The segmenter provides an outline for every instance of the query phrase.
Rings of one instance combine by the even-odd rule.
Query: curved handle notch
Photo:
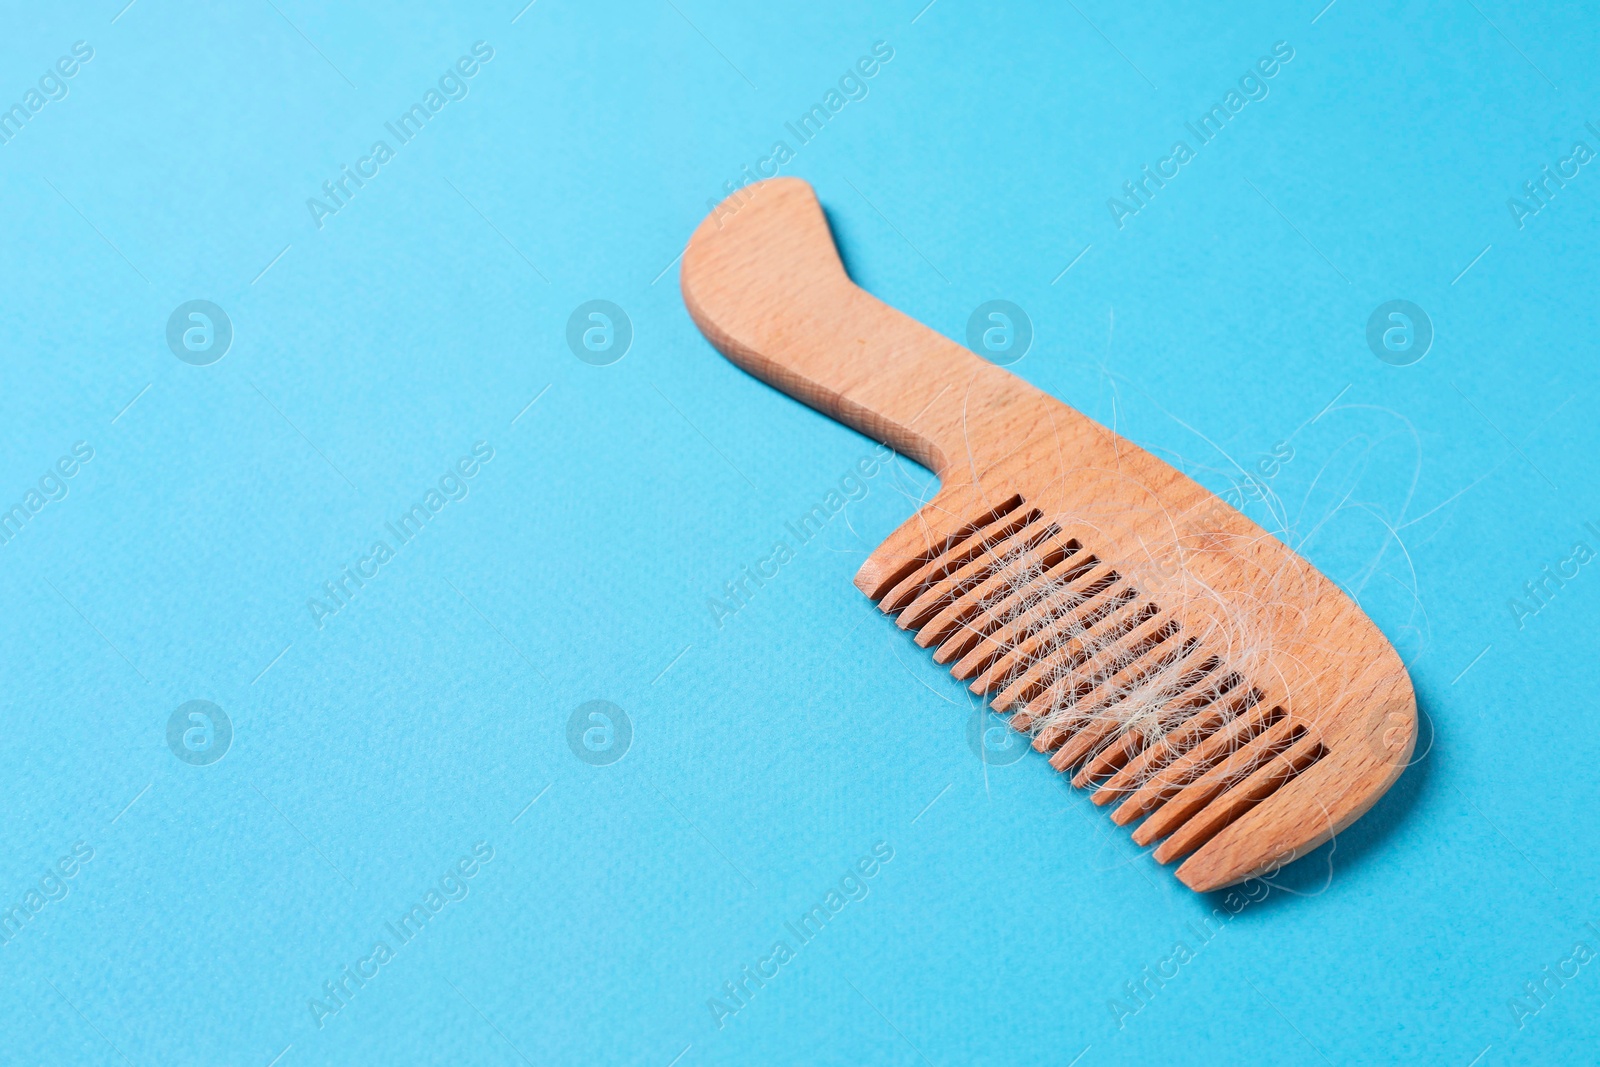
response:
[[[690,315],[709,340],[734,363],[796,399],[892,447],[943,476],[953,461],[966,462],[970,431],[998,409],[1044,396],[1017,378],[858,288],[844,271],[824,213],[810,185],[797,178],[777,178],[749,185],[723,202],[698,227],[683,256],[680,285]]]

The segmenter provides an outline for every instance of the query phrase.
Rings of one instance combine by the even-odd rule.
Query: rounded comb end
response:
[[[1417,737],[1417,709],[1409,677],[1401,667],[1373,688],[1384,690],[1373,711],[1340,736],[1328,736],[1328,755],[1197,848],[1176,870],[1177,877],[1195,892],[1212,892],[1255,878],[1268,877],[1323,845],[1373,807],[1411,762]]]

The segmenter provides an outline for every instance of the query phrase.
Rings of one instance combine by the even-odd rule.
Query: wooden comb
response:
[[[930,468],[942,482],[938,494],[871,554],[855,577],[856,586],[1020,730],[1098,804],[1119,802],[1111,817],[1120,825],[1142,819],[1132,837],[1163,863],[1187,856],[1176,875],[1196,892],[1214,890],[1276,869],[1326,841],[1370,808],[1401,773],[1415,745],[1416,711],[1411,682],[1394,648],[1355,604],[1307,562],[1187,476],[1024,381],[881,302],[849,281],[812,188],[797,178],[778,178],[747,186],[722,203],[697,229],[683,255],[680,284],[690,316],[715,347],[752,375]]]

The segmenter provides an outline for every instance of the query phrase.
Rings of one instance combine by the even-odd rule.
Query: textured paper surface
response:
[[[0,402],[0,505],[25,509],[0,550],[4,706],[0,908],[17,907],[0,948],[0,1030],[8,1062],[110,1064],[752,1063],[1576,1063],[1596,1041],[1595,636],[1597,526],[1594,305],[1600,163],[1573,161],[1575,141],[1598,153],[1594,17],[1561,5],[1108,5],[577,3],[196,5],[118,2],[14,12],[0,41],[0,104],[21,106],[0,147],[5,355]],[[1296,545],[1365,606],[1410,663],[1424,720],[1417,765],[1337,843],[1237,897],[1192,895],[1038,757],[978,759],[986,728],[966,693],[850,586],[859,561],[935,488],[909,463],[858,466],[875,445],[747,377],[710,349],[682,310],[674,256],[725,185],[765,165],[814,183],[851,272],[867,289],[957,340],[986,300],[1023,308],[1034,339],[1014,371],[1227,493],[1247,470],[1272,491]],[[1424,359],[1397,367],[1368,348],[1368,317],[1392,299],[1423,309],[1434,335]],[[568,319],[593,299],[622,308],[633,336],[623,359],[592,350],[620,320]],[[855,497],[804,544],[788,527],[833,492]],[[215,363],[218,319],[168,318],[196,299],[222,309],[233,336]],[[729,600],[746,567],[776,575]],[[1209,144],[1188,128],[1222,106]],[[390,530],[420,504],[422,532]]]

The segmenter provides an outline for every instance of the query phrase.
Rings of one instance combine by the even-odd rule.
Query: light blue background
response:
[[[1595,420],[1597,172],[1592,164],[1520,231],[1505,202],[1600,120],[1599,20],[1560,3],[1106,4],[600,2],[419,4],[11,4],[0,37],[0,102],[10,104],[79,39],[95,56],[1,153],[0,503],[10,508],[76,440],[96,456],[0,553],[4,789],[0,899],[9,908],[78,840],[95,856],[0,952],[0,1059],[25,1064],[716,1064],[1529,1063],[1586,1061],[1599,1037],[1600,968],[1589,965],[1520,1025],[1511,1000],[1596,933],[1595,564],[1519,627],[1508,602],[1600,521]],[[852,274],[869,290],[956,339],[978,303],[1007,298],[1029,311],[1037,339],[1015,371],[1219,489],[1283,441],[1296,456],[1272,481],[1291,540],[1359,599],[1409,660],[1425,722],[1419,761],[1366,819],[1280,877],[1132,1015],[1110,1006],[1224,900],[1192,895],[1037,758],[986,768],[967,746],[968,695],[850,586],[860,560],[931,492],[926,472],[899,462],[719,630],[706,603],[872,448],[870,442],[747,377],[709,348],[682,309],[673,259],[724,183],[756,160],[878,40],[895,56],[784,170],[816,185]],[[305,604],[479,440],[496,450],[471,487],[319,631]],[[1280,40],[1296,55],[1227,129],[1119,231],[1105,203]],[[305,205],[479,39],[496,51],[469,86],[319,231]],[[707,1005],[880,840],[895,850],[869,887],[719,1030]],[[320,1030],[307,1005],[480,840],[495,859]],[[1367,315],[1396,297],[1427,309],[1437,337],[1421,363],[1392,368],[1365,347]],[[624,306],[636,335],[624,360],[594,368],[566,349],[567,314],[594,297]],[[165,346],[168,313],[197,297],[226,308],[236,337],[220,363],[190,367]],[[167,717],[191,698],[222,705],[236,734],[220,763],[190,767],[166,747]],[[565,740],[573,708],[613,700],[632,718],[632,750],[609,768],[580,763]]]

